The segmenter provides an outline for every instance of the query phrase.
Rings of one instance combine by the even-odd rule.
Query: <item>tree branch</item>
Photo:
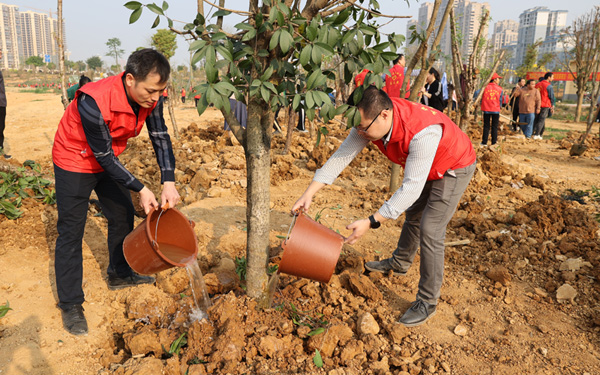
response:
[[[212,3],[207,0],[202,0],[206,3],[218,9],[231,12],[237,14],[241,15],[245,15],[249,16],[253,14],[252,13],[244,11],[237,10],[225,8],[216,4]]]
[[[367,12],[380,17],[391,18],[412,18],[412,16],[402,16],[386,15],[363,7],[357,4],[356,5],[356,0],[344,0],[356,7]]]

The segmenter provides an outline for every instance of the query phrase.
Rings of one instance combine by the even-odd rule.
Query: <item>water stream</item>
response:
[[[195,259],[187,263],[186,270],[190,279],[190,284],[196,309],[197,310],[192,312],[192,319],[202,320],[203,319],[208,318],[207,313],[208,309],[212,304],[208,294],[206,288],[202,273],[197,261]]]

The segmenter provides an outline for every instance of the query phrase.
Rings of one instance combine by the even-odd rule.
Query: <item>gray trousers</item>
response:
[[[447,172],[441,180],[427,181],[420,196],[410,208],[406,210],[406,216],[396,250],[392,253],[392,263],[397,270],[407,271],[412,264],[418,248],[421,248],[420,269],[420,279],[418,289],[417,298],[431,304],[437,304],[443,280],[444,268],[444,259],[446,228],[454,213],[458,204],[474,173],[476,166],[476,162],[471,165],[454,171],[455,177]]]

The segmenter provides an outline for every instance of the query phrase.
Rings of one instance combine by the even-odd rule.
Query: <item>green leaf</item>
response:
[[[160,21],[160,16],[157,16],[151,27],[152,29],[157,27],[159,25]]]
[[[146,7],[154,13],[158,14],[159,15],[164,15],[164,13],[162,9],[156,5],[154,4],[147,4]]]
[[[256,31],[255,29],[251,29],[247,33],[246,32],[242,38],[242,42],[244,42],[255,38],[256,36]]]
[[[214,85],[215,90],[216,90],[223,95],[225,95],[229,97],[231,93],[236,92],[236,88],[229,82],[225,81],[221,81]]]
[[[312,50],[312,45],[308,45],[301,51],[300,56],[300,64],[304,66],[309,64],[311,56]]]
[[[164,11],[168,10],[169,6],[169,4],[165,1],[163,1],[162,8],[163,12]]]
[[[309,108],[314,108],[315,104],[312,91],[307,91],[305,95],[305,101],[308,109]]]
[[[335,116],[340,115],[344,113],[348,110],[349,106],[348,104],[343,104],[335,108]]]
[[[269,91],[264,85],[260,87],[260,90],[261,96],[266,103],[269,103],[270,95]]]
[[[5,305],[0,305],[0,318],[5,316],[8,312],[8,311],[13,309],[9,307],[9,302],[7,301]]]
[[[268,81],[271,77],[274,71],[274,68],[271,66],[269,66],[260,78],[260,80],[264,82],[264,81]]]
[[[279,11],[276,12],[276,17],[278,25],[280,26],[284,26],[285,24],[285,19],[283,13]]]
[[[291,34],[286,30],[285,29],[281,31],[280,37],[279,44],[282,51],[285,55],[289,50],[290,48],[293,43],[293,38]]]
[[[205,63],[205,68],[206,78],[209,83],[213,83],[217,82],[218,78],[218,69],[212,64],[207,63],[206,65]]]
[[[132,24],[136,22],[140,17],[142,13],[143,8],[141,7],[132,12],[132,13],[129,20],[129,24]]]
[[[200,49],[204,47],[207,43],[205,40],[200,40],[202,39],[198,40],[197,40],[191,43],[189,47],[189,51],[199,50]]]
[[[204,65],[212,64],[213,66],[216,62],[216,56],[215,49],[212,45],[208,45],[206,51],[206,64]]]
[[[216,48],[217,52],[226,60],[230,62],[233,62],[233,56],[231,51],[224,46],[220,45],[219,44]]]
[[[301,96],[300,94],[296,94],[294,97],[292,104],[292,107],[294,111],[296,111],[298,110],[301,103]]]
[[[225,10],[220,10],[216,12],[215,12],[212,17],[222,17],[230,15],[232,12]]]
[[[123,5],[127,8],[131,10],[136,10],[142,7],[142,3],[135,1],[130,1]]]
[[[311,331],[306,335],[308,336],[314,336],[322,333],[325,332],[325,329],[321,327],[316,329],[315,329]]]
[[[245,23],[239,23],[235,25],[235,28],[241,30],[247,30],[247,31],[251,30],[255,30],[255,28],[251,25],[247,23],[243,22]]]
[[[318,34],[318,30],[316,27],[312,26],[308,26],[306,29],[306,36],[308,40],[312,42],[313,41],[315,40]]]
[[[279,30],[275,31],[271,38],[269,45],[269,50],[274,50],[277,46],[279,44],[279,40],[282,29],[277,29]]]
[[[193,65],[199,62],[206,54],[206,52],[207,48],[205,47],[199,50],[193,55],[191,63]]]
[[[323,361],[319,350],[317,349],[315,349],[315,354],[313,358],[313,362],[318,368],[322,368],[323,366]]]
[[[199,116],[201,116],[209,105],[209,104],[206,98],[206,95],[202,95],[199,101],[198,102],[197,109]]]
[[[311,54],[312,60],[316,65],[320,65],[322,60],[322,54],[320,50],[320,48],[314,47],[313,48]]]
[[[270,82],[264,82],[263,86],[270,90],[273,94],[277,96],[279,94],[276,87]]]

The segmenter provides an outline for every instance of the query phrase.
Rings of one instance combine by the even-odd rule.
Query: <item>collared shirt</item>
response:
[[[108,125],[104,120],[101,112],[95,100],[82,92],[78,97],[78,109],[87,141],[98,163],[113,179],[129,189],[138,192],[145,186],[125,168],[114,154],[112,147],[112,139]],[[163,117],[163,97],[161,96],[156,106],[146,120],[149,137],[153,146],[161,172],[161,182],[168,181],[175,181],[174,171],[175,165],[170,138]],[[129,101],[133,111],[137,116],[140,107],[137,103]]]
[[[389,200],[385,202],[378,212],[382,216],[389,219],[396,219],[418,199],[427,181],[443,132],[441,125],[435,124],[423,129],[413,137],[409,145],[409,152],[406,162],[402,186],[397,190]],[[361,136],[354,127],[348,136],[339,148],[315,174],[314,180],[326,184],[332,184],[342,171],[370,141]],[[389,140],[392,133],[391,128],[384,140],[385,145]]]

